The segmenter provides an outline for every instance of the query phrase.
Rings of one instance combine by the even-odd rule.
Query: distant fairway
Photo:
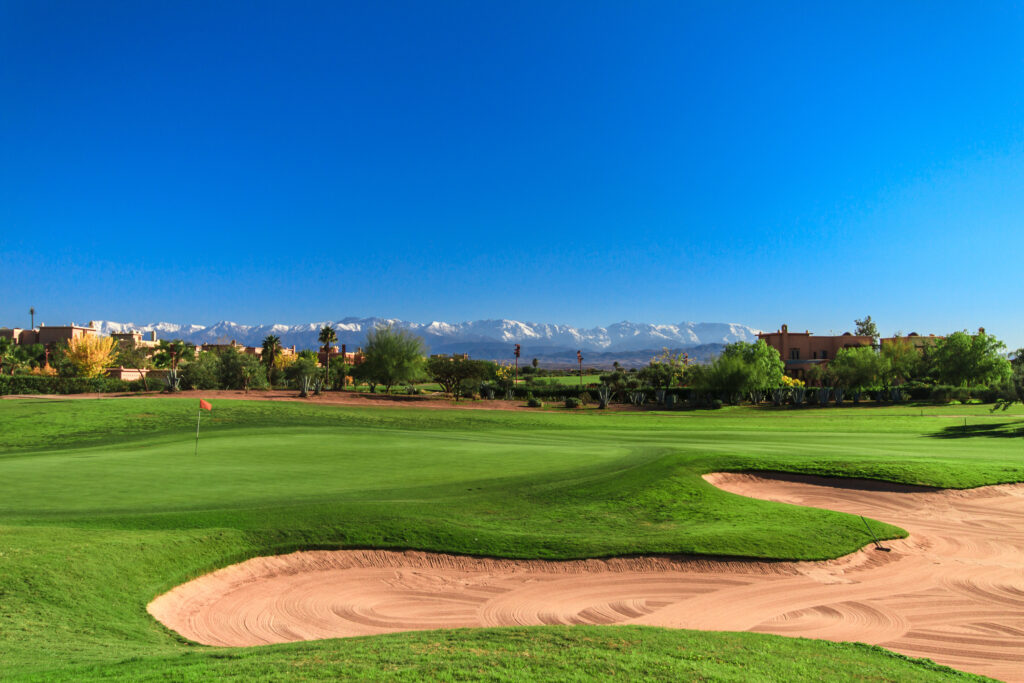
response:
[[[430,633],[373,639],[232,650],[228,661],[199,656],[146,615],[145,606],[156,594],[201,573],[245,558],[303,548],[379,547],[527,558],[578,558],[627,554],[688,553],[783,559],[820,559],[849,553],[867,542],[861,521],[853,516],[732,496],[705,483],[699,475],[710,471],[760,469],[875,478],[937,486],[963,487],[1024,480],[1020,412],[990,414],[983,406],[783,410],[728,409],[709,413],[628,414],[592,411],[576,414],[334,407],[297,403],[217,401],[212,415],[205,413],[200,455],[192,457],[195,401],[160,398],[63,401],[3,400],[0,404],[0,655],[5,674],[87,676],[92,665],[96,675],[135,675],[148,670],[193,675],[286,675],[295,660],[306,676],[329,675],[330,669],[304,668],[305,661],[363,661],[363,676],[390,675],[366,654],[376,649],[401,662],[396,649],[430,647]],[[595,631],[516,629],[507,638],[537,632],[538,653],[560,638],[588,640],[578,647],[600,650],[616,639],[640,638],[670,652],[693,643],[733,650],[745,642],[779,655],[775,677],[813,676],[815,668],[785,658],[810,646],[751,634],[716,635],[611,628]],[[878,658],[879,678],[901,678],[940,674],[864,647],[821,645],[833,657],[866,658]],[[500,660],[506,631],[440,636],[454,651],[478,637],[488,641],[471,646]],[[622,655],[619,672],[644,671],[642,661]],[[677,662],[662,672],[667,678],[695,672]],[[878,522],[873,525],[886,538],[902,535],[902,530]],[[727,676],[731,655],[705,671]],[[151,657],[120,666],[122,659]]]

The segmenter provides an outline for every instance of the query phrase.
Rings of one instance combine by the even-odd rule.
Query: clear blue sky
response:
[[[727,321],[774,329],[783,322],[820,333],[850,328],[853,318],[871,314],[884,332],[943,332],[982,325],[1011,344],[1024,345],[1021,309],[1024,198],[1024,8],[1007,3],[812,3],[438,2],[3,2],[0,15],[0,325],[26,325],[30,305],[47,324],[94,319],[143,321],[289,323],[377,314],[421,321],[504,317],[590,326],[627,319],[640,322]]]

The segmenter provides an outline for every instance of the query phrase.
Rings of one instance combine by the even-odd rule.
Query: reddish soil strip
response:
[[[474,400],[464,399],[457,402],[439,393],[413,395],[401,394],[373,394],[350,391],[340,392],[326,392],[321,395],[301,398],[295,390],[274,390],[245,392],[238,390],[188,390],[171,394],[158,392],[139,392],[108,394],[95,393],[79,394],[34,394],[30,395],[18,394],[0,396],[0,400],[23,400],[58,401],[88,399],[133,398],[200,398],[212,401],[224,399],[285,401],[331,405],[442,409],[538,411],[526,406],[524,401],[488,400]],[[633,406],[625,404],[611,404],[608,409],[612,411],[637,411]],[[546,408],[562,408],[562,401],[544,401]]]
[[[416,552],[362,551],[319,551],[253,559],[195,579],[155,599],[147,608],[154,617],[191,640],[212,645],[238,646],[436,628],[553,624],[643,624],[677,628],[744,631],[872,643],[915,657],[927,657],[954,667],[1008,680],[1024,681],[1024,485],[1001,485],[965,491],[920,492],[893,486],[798,477],[767,477],[719,473],[705,476],[714,486],[742,495],[861,514],[905,527],[911,538],[884,544],[890,553],[868,548],[829,562],[775,563],[656,557],[556,562],[483,559]]]

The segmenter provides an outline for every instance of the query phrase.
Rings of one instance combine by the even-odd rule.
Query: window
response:
[[[829,358],[828,357],[828,355],[827,350],[822,350],[820,353],[820,358],[825,359]]]
[[[800,354],[799,349],[795,348],[791,349],[790,350],[790,360],[799,360],[800,356]]]

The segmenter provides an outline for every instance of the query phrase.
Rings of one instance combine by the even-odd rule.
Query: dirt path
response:
[[[772,563],[658,557],[558,562],[481,559],[416,552],[362,551],[316,551],[250,560],[193,580],[155,599],[147,608],[154,617],[190,639],[210,645],[241,646],[418,629],[541,624],[642,624],[679,628],[757,632],[872,643],[915,657],[927,657],[954,667],[1007,680],[1024,681],[1024,485],[993,486],[966,491],[912,492],[893,486],[802,477],[765,477],[719,473],[705,476],[710,483],[736,494],[866,515],[904,527],[912,534],[908,540],[884,543],[890,553],[869,548],[830,562]]]

